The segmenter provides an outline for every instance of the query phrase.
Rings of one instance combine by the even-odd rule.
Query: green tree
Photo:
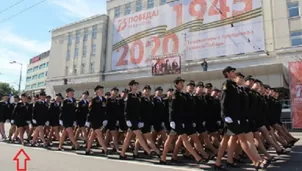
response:
[[[4,94],[9,94],[16,95],[18,92],[8,83],[0,82],[0,96],[2,96]]]

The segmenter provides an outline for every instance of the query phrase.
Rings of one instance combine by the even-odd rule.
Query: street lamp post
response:
[[[19,64],[20,66],[20,73],[19,77],[18,92],[20,96],[21,93],[21,88],[22,76],[23,64],[15,61],[11,61],[10,64]]]

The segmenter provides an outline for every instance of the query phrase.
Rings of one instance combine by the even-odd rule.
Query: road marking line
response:
[[[196,170],[200,171],[205,169],[195,168],[179,168],[179,166],[173,166],[155,165],[146,163],[138,161],[120,160],[114,160],[106,158],[94,156],[88,156],[80,155],[75,153],[60,151],[54,151],[40,148],[34,147],[21,146],[17,144],[9,144],[1,142],[0,141],[0,145],[3,144],[12,146],[17,147],[21,147],[25,149],[29,149],[43,151],[47,151],[64,154],[66,155],[70,155],[80,157],[97,159],[106,160],[112,162],[128,163],[133,164],[145,166],[155,167],[162,168],[177,170],[188,171]],[[204,168],[207,170],[210,168]]]

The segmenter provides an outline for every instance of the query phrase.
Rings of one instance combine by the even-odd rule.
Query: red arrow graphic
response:
[[[19,171],[27,171],[27,162],[30,161],[30,158],[24,150],[25,149],[20,149],[16,155],[13,159],[15,162],[16,160],[16,170]],[[20,167],[20,163],[22,163],[23,161],[23,167]]]

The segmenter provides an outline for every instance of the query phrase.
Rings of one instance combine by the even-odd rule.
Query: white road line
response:
[[[105,160],[112,162],[127,163],[139,165],[146,166],[156,167],[159,168],[163,168],[176,170],[189,171],[196,170],[200,171],[204,169],[196,168],[180,168],[176,166],[172,166],[156,165],[146,163],[137,161],[121,160],[114,160],[106,158],[94,156],[89,156],[79,155],[75,153],[60,151],[53,151],[45,149],[33,147],[29,147],[23,146],[16,144],[9,144],[1,142],[0,141],[0,145],[8,145],[25,149],[30,149],[44,151],[48,151],[56,153],[60,153],[60,154],[76,156],[78,157],[98,159]],[[209,169],[208,167],[207,169]]]

